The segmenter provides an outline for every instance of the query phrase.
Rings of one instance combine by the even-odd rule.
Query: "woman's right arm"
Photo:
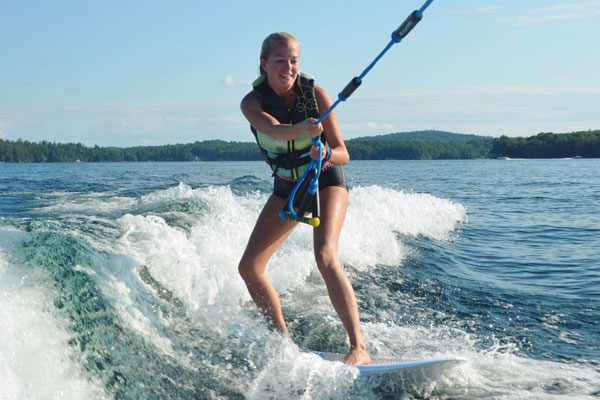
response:
[[[252,91],[243,98],[241,105],[241,111],[252,126],[260,132],[279,140],[286,141],[292,140],[304,136],[316,137],[320,135],[323,129],[322,124],[316,125],[316,119],[310,118],[296,124],[283,124],[262,109],[257,93]]]

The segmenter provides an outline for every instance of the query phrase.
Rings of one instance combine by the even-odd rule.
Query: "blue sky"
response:
[[[257,73],[260,45],[267,34],[276,31],[289,31],[301,41],[301,70],[311,73],[333,99],[352,77],[360,74],[390,40],[390,35],[412,10],[420,8],[424,1],[341,1],[305,0],[301,2],[259,1],[127,1],[3,0],[0,16],[0,139],[82,143],[86,145],[123,146],[175,144],[213,139],[253,141],[252,135],[238,105]],[[336,109],[345,139],[414,130],[433,129],[492,136],[528,136],[543,132],[567,132],[600,128],[600,0],[435,0],[426,11],[423,20],[401,43],[393,46],[363,81],[352,97]]]

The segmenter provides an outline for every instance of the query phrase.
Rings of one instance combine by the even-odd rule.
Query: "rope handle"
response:
[[[311,159],[308,168],[298,182],[297,182],[285,203],[283,208],[280,212],[280,218],[305,223],[316,228],[320,225],[320,206],[318,196],[318,181],[322,167],[322,152],[323,146],[319,137],[312,138],[313,144],[318,147],[318,160]],[[312,218],[308,218],[303,215],[306,210],[301,206],[299,209],[302,215],[299,215],[294,209],[294,200],[299,189],[307,177],[311,172],[315,175],[309,182],[307,190],[307,194],[313,202]],[[308,200],[305,198],[303,203]]]

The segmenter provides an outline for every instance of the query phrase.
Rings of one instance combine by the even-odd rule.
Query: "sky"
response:
[[[300,40],[300,69],[313,75],[333,100],[353,77],[359,75],[390,41],[391,34],[413,10],[420,8],[425,0],[366,1],[344,0],[263,1],[107,0],[0,0],[0,139],[38,141],[120,147],[173,144],[216,139],[248,142],[254,139],[238,105],[257,76],[261,43],[270,32],[287,31]],[[360,88],[335,110],[345,139],[428,129],[489,136],[530,136],[542,132],[562,133],[600,128],[600,0],[434,0],[417,26],[403,41],[394,45],[365,77]]]

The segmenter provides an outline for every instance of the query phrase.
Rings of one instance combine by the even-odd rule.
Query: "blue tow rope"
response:
[[[322,143],[319,137],[312,139],[313,144],[318,147],[319,156],[317,160],[312,159],[306,171],[294,187],[283,208],[280,212],[280,218],[306,223],[314,227],[318,227],[320,223],[320,215],[318,193],[318,180],[320,176],[322,165]],[[365,69],[358,77],[354,77],[338,95],[337,99],[315,123],[317,125],[322,122],[339,103],[347,100],[360,85],[363,79],[374,66],[393,45],[402,41],[421,20],[424,12],[434,0],[427,0],[420,9],[412,12],[399,27],[399,28],[392,32],[390,41],[387,45],[380,53]],[[305,181],[309,175],[313,175],[310,179],[304,198],[298,207],[298,213],[294,209],[294,204],[297,192],[307,185]],[[303,217],[308,210],[308,201],[312,201],[312,218]]]

